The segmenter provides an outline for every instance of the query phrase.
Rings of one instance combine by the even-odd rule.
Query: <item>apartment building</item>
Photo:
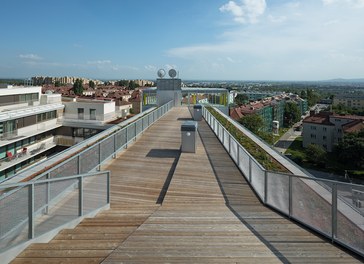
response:
[[[356,109],[364,109],[364,96],[356,95],[337,95],[339,96],[335,96],[333,100],[333,104],[334,106],[343,105],[347,107],[348,107]]]
[[[338,144],[345,134],[346,133],[350,133],[357,132],[364,128],[364,117],[360,116],[346,115],[340,115],[334,114],[330,112],[320,112],[320,113],[311,115],[303,120],[303,130],[302,134],[303,138],[303,147],[306,147],[310,144],[314,144],[322,146],[326,151],[331,152],[333,151],[335,145]]]
[[[273,121],[279,121],[279,127],[283,127],[284,114],[284,110],[286,102],[292,102],[296,103],[300,111],[301,116],[305,114],[308,109],[307,101],[294,94],[290,94],[282,93],[282,94],[269,97],[257,101],[253,101],[230,110],[230,115],[233,119],[238,120],[246,115],[256,114],[262,117],[264,124],[263,132],[271,132],[272,130]]]
[[[84,84],[87,84],[91,79],[84,78],[80,77],[73,77],[67,76],[59,77],[55,77],[45,76],[47,77],[41,76],[35,76],[30,78],[33,85],[45,85],[54,84],[57,82],[61,83],[62,84],[74,84],[77,79],[81,79]],[[102,84],[104,82],[97,80],[92,80],[96,85]]]
[[[28,166],[47,156],[50,150],[56,146],[55,141],[55,130],[61,126],[57,119],[62,116],[64,107],[61,102],[61,95],[53,94],[49,93],[45,94],[41,94],[41,87],[17,87],[4,85],[0,87],[0,181],[13,175]]]

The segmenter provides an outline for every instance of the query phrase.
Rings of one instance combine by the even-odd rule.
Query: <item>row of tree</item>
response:
[[[284,124],[282,124],[286,127],[290,127],[301,119],[301,113],[299,108],[296,103],[292,102],[288,102],[285,104],[284,111]],[[256,134],[260,131],[262,131],[265,125],[263,118],[260,115],[256,114],[253,114],[242,117],[239,121],[239,122],[254,133],[256,133]]]
[[[361,132],[355,133],[351,133],[345,134],[342,140],[336,145],[332,154],[335,158],[337,166],[339,164],[343,164],[345,168],[364,170],[364,130],[359,131]],[[321,146],[314,144],[309,144],[305,150],[305,155],[308,162],[315,164],[321,167],[325,165],[329,158],[328,154],[325,149]]]
[[[73,85],[73,90],[74,94],[78,95],[82,95],[84,90],[83,81],[80,79],[76,79],[76,80]],[[140,87],[138,86],[140,85],[133,81],[123,80],[117,82],[117,85],[126,87],[130,90],[135,90],[133,89]],[[90,80],[89,83],[89,87],[93,89],[97,86],[96,85],[94,81]],[[61,86],[61,84],[56,82],[55,86],[57,87]]]
[[[116,85],[126,87],[130,90],[134,90],[139,87],[140,87],[140,85],[134,81],[125,80],[121,80],[117,82]]]

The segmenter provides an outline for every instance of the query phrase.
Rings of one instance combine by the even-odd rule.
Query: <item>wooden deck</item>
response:
[[[204,121],[199,122],[199,133],[197,143],[197,153],[180,153],[180,122],[191,117],[187,108],[175,108],[149,129],[126,151],[104,168],[111,171],[111,210],[100,213],[97,217],[85,220],[72,230],[63,230],[49,244],[32,244],[11,263],[198,263],[362,263],[358,259],[264,206],[260,203],[240,172]]]

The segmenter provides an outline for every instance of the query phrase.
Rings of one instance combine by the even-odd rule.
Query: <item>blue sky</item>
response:
[[[236,80],[321,80],[335,78],[364,78],[364,0],[185,0],[181,1],[159,0],[23,0],[3,0],[1,4],[0,43],[0,78],[16,77],[23,78],[39,75],[48,76],[74,76],[104,79],[155,79],[157,70],[175,68],[182,79]]]

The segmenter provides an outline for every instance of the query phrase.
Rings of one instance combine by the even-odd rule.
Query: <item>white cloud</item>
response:
[[[326,6],[335,5],[333,4],[342,5],[347,5],[354,8],[364,8],[364,0],[322,0],[323,4]]]
[[[42,60],[43,58],[35,54],[21,54],[20,53],[19,58],[29,60]]]
[[[235,2],[236,1],[230,1],[226,4],[222,6],[221,6],[219,10],[224,13],[227,12],[227,13],[231,12],[233,16],[235,21],[239,23],[257,23],[258,21],[258,17],[264,14],[267,5],[265,0],[240,0],[240,4]]]
[[[226,60],[227,60],[232,63],[236,63],[235,62],[232,58],[228,56],[227,58],[226,56]]]
[[[143,67],[148,71],[153,72],[157,72],[157,67],[153,65],[147,65]]]
[[[257,24],[228,27],[224,25],[226,31],[221,33],[216,39],[209,42],[172,48],[167,51],[167,56],[184,59],[189,65],[183,68],[179,65],[180,70],[186,75],[191,75],[200,72],[218,79],[289,79],[304,80],[323,79],[340,77],[347,78],[363,76],[364,60],[363,44],[364,34],[358,34],[364,27],[361,10],[353,10],[353,5],[339,6],[330,9],[319,1],[301,1],[299,4],[295,2],[270,5],[266,12],[266,18]],[[236,8],[234,4],[230,4],[228,8]],[[204,78],[195,75],[190,78]],[[240,11],[234,11],[237,16]],[[221,71],[215,71],[218,67]]]
[[[271,22],[277,23],[281,23],[286,21],[287,19],[287,17],[285,16],[276,16],[278,17],[271,15],[269,15],[268,18]]]
[[[175,69],[178,67],[176,65],[166,64],[165,66],[166,70]]]
[[[100,65],[111,64],[111,61],[109,60],[99,60],[95,61],[88,61],[87,64],[94,65]]]

